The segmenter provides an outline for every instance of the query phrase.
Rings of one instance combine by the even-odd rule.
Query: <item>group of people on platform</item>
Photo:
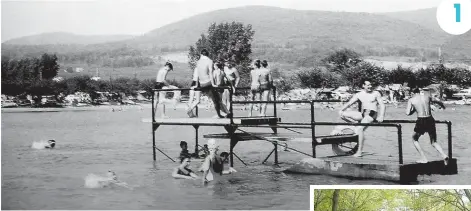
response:
[[[232,114],[228,108],[231,102],[230,95],[230,91],[234,92],[240,81],[240,77],[239,73],[232,63],[228,61],[222,62],[214,62],[208,57],[209,53],[204,48],[193,72],[193,79],[191,87],[190,96],[187,112],[188,116],[192,118],[197,116],[194,112],[195,107],[200,103],[200,98],[201,92],[207,94],[212,100],[218,118],[229,118]],[[406,114],[411,115],[417,111],[417,119],[413,134],[414,146],[422,157],[417,162],[426,164],[427,160],[418,142],[419,137],[425,133],[429,134],[431,143],[443,158],[446,165],[449,159],[437,141],[435,121],[431,114],[431,102],[434,102],[445,108],[443,103],[439,100],[426,93],[424,88],[413,88],[413,97],[409,99]],[[380,93],[372,88],[372,81],[368,80],[364,80],[362,84],[362,91],[357,93],[340,109],[339,114],[340,118],[347,122],[354,123],[362,123],[383,122],[385,113],[385,106]],[[257,59],[254,62],[250,74],[251,80],[250,93],[254,102],[257,98],[263,101],[268,101],[271,89],[273,85],[273,80],[266,60],[261,61]],[[165,81],[168,71],[173,70],[172,64],[167,62],[161,70],[157,74],[156,89],[162,89],[163,86],[170,85]],[[355,132],[359,135],[358,150],[353,156],[357,157],[361,157],[363,153],[364,141],[364,132],[369,126],[355,126]],[[345,111],[356,102],[361,102],[361,111]],[[266,116],[267,103],[262,103],[260,109],[260,116]],[[253,116],[253,103],[249,110],[249,116]],[[334,130],[334,134],[340,131],[342,127],[338,127]],[[162,109],[162,117],[165,117],[164,109]],[[185,166],[183,162],[190,162],[182,159],[182,166]],[[155,107],[157,109],[158,100],[157,99]],[[232,90],[227,89],[222,87],[228,87]],[[211,157],[217,157],[215,154]]]
[[[191,118],[196,117],[195,108],[199,105],[202,92],[210,98],[215,109],[218,118],[229,118],[232,114],[229,110],[231,102],[231,92],[235,93],[241,79],[238,71],[235,67],[234,63],[230,61],[222,61],[214,62],[209,58],[209,54],[207,50],[203,49],[194,69],[188,103],[187,115]],[[253,62],[251,73],[250,71],[251,83],[250,92],[252,96],[252,100],[257,100],[268,101],[273,82],[272,76],[266,60],[262,61],[258,59]],[[173,70],[173,66],[169,61],[157,73],[155,89],[159,89],[172,86],[165,80],[169,71]],[[158,105],[162,104],[161,115],[162,118],[166,118],[165,111],[165,104],[161,103],[163,98],[159,95],[164,91],[157,91],[155,94],[155,100],[154,104],[155,112],[157,112]],[[262,103],[260,109],[260,116],[266,116],[267,103]],[[249,116],[253,116],[253,103],[250,107]]]
[[[427,93],[425,89],[417,87],[413,89],[413,96],[408,101],[406,111],[406,115],[411,115],[416,112],[417,114],[417,118],[412,138],[414,145],[421,157],[416,163],[428,163],[427,159],[418,141],[420,137],[426,133],[429,134],[431,144],[439,153],[444,160],[445,165],[447,165],[449,158],[443,151],[440,145],[437,141],[436,124],[431,112],[431,102],[435,103],[439,105],[445,110],[445,106],[441,101]],[[370,80],[364,80],[362,84],[363,90],[357,93],[340,109],[339,114],[344,121],[352,123],[362,123],[383,122],[385,114],[385,106],[380,93],[372,88],[373,87]],[[352,156],[359,157],[363,156],[364,138],[364,132],[368,126],[354,126],[359,139],[357,152]],[[361,102],[361,111],[346,111],[346,109],[350,107],[356,102]],[[339,133],[342,127],[337,127],[333,132],[334,134]]]

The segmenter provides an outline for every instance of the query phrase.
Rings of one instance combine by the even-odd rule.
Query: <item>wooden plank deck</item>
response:
[[[230,125],[230,118],[156,118],[154,124],[171,125],[210,125],[223,126]],[[252,117],[248,118],[233,118],[234,124],[241,125],[261,125],[280,122],[282,118],[272,117]],[[152,122],[151,118],[142,118],[142,122],[150,123]]]
[[[457,174],[457,160],[454,158],[448,161],[448,165],[445,165],[443,160],[434,160],[427,163],[417,163],[412,160],[404,160],[404,164],[399,164],[397,157],[387,157],[374,154],[370,154],[359,158],[351,156],[341,156],[310,158],[305,158],[284,171],[294,173],[317,174],[354,178],[367,179],[375,179],[393,181],[405,184],[416,183],[418,175],[426,175],[437,174],[446,175]]]

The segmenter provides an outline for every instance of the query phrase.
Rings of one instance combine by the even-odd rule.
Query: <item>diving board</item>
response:
[[[224,126],[231,125],[231,118],[156,118],[153,124],[166,125],[198,125],[205,126],[203,125],[220,126]],[[275,124],[281,121],[281,118],[273,117],[246,117],[244,118],[233,118],[233,124],[240,125],[254,125]],[[148,123],[152,123],[152,118],[142,118],[142,122]]]

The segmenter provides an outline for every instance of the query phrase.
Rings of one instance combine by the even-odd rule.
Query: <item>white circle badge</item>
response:
[[[463,34],[471,29],[471,0],[443,0],[437,9],[436,16],[439,26],[446,32],[450,34],[457,35]]]

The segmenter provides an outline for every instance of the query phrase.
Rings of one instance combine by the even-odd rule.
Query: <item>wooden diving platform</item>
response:
[[[322,175],[326,175],[360,179],[374,179],[398,182],[402,184],[408,184],[416,182],[418,175],[429,175],[433,174],[450,175],[458,173],[457,166],[457,161],[454,157],[448,161],[448,165],[445,165],[443,160],[434,160],[427,163],[417,163],[411,160],[405,160],[403,164],[399,164],[396,158],[387,157],[375,155],[365,155],[359,158],[351,156],[319,157],[320,158],[306,158],[302,160],[285,170],[284,172]]]
[[[156,118],[153,124],[166,125],[198,125],[205,126],[203,125],[220,126],[224,126],[231,125],[231,118]],[[233,124],[238,125],[254,125],[275,124],[281,121],[281,118],[275,117],[244,117],[242,118],[233,118]],[[151,123],[153,119],[149,118],[144,118],[141,122]]]

